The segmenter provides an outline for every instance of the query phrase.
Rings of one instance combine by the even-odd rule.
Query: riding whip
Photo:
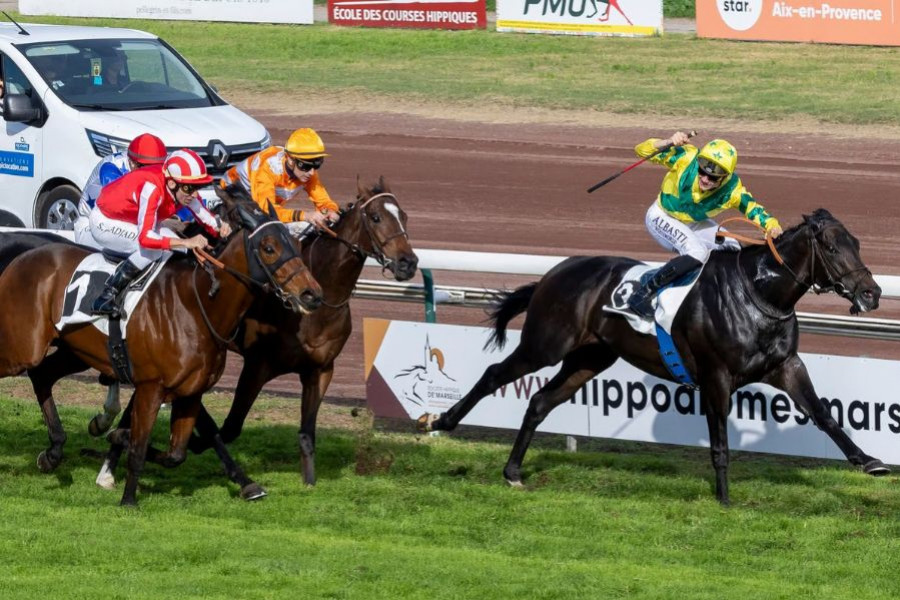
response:
[[[587,189],[587,193],[591,193],[607,184],[627,172],[656,156],[667,151],[673,147],[673,144],[666,144],[651,155],[640,160],[620,171],[610,176]],[[693,130],[687,134],[689,139],[697,134],[697,131]]]

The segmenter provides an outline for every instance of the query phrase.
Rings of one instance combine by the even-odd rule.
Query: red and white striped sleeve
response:
[[[164,191],[149,181],[145,181],[135,193],[138,206],[138,216],[137,221],[139,246],[146,248],[166,250],[170,249],[170,239],[163,236],[157,231],[158,219],[158,212]]]

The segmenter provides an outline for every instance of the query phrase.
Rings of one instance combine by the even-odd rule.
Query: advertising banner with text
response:
[[[659,34],[663,29],[663,17],[662,0],[497,0],[497,31],[587,35],[604,35],[643,36]]]
[[[520,332],[510,330],[504,351],[488,352],[481,349],[491,330],[477,327],[364,319],[365,369],[368,406],[379,416],[415,419],[424,413],[443,413],[467,393],[488,367],[509,355],[519,342]],[[698,391],[647,375],[621,360],[582,387],[570,400],[553,410],[538,430],[564,434],[709,447],[707,424]],[[900,398],[887,392],[900,388],[900,361],[894,361],[812,354],[801,354],[817,391],[838,423],[862,450],[890,464],[900,464]],[[845,458],[834,443],[781,391],[761,383],[739,389],[733,396],[728,426],[731,449],[825,458]],[[557,366],[523,376],[483,399],[461,423],[499,428],[519,429],[530,398],[559,370]]]
[[[697,33],[701,37],[749,40],[813,42],[873,45],[900,45],[900,15],[896,12],[900,7],[900,0],[801,0],[696,0]]]
[[[379,27],[395,27],[458,30],[479,28],[484,29],[487,25],[485,0],[328,0],[329,22],[336,25]]]
[[[19,0],[19,11],[25,15],[52,15],[61,16],[179,20],[307,24],[313,24],[313,0],[90,0]]]

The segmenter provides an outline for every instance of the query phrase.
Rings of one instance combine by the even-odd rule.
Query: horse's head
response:
[[[809,228],[811,238],[812,260],[812,283],[818,288],[825,291],[834,291],[851,302],[851,315],[877,309],[882,290],[875,281],[871,272],[862,261],[859,251],[860,247],[859,241],[845,227],[825,209],[818,209],[811,215],[804,215],[804,225]]]
[[[349,225],[358,220],[358,232],[356,243],[361,251],[375,259],[385,269],[390,270],[396,280],[405,281],[413,277],[417,269],[418,259],[410,244],[406,228],[407,216],[400,206],[395,195],[391,191],[382,176],[378,182],[370,188],[358,184],[357,203],[349,206],[343,213],[342,221],[346,219]]]
[[[273,209],[268,215],[252,200],[241,186],[234,184],[225,189],[216,186],[216,193],[222,201],[226,216],[235,231],[239,231],[243,238],[250,278],[265,288],[269,288],[294,312],[306,313],[319,307],[322,301],[322,290],[302,261],[299,244],[290,235],[286,227],[278,219]]]

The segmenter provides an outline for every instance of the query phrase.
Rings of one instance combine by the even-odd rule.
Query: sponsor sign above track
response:
[[[900,0],[803,0],[799,2],[792,0],[707,0],[697,2],[696,15],[698,36],[702,37],[750,40],[816,42],[875,45],[900,45],[900,7]]]
[[[442,29],[485,29],[487,24],[485,0],[328,0],[329,23],[338,25],[355,26]]]
[[[481,349],[490,331],[486,328],[364,319],[365,368],[368,403],[377,416],[414,419],[425,413],[443,413],[465,395],[490,365],[508,356],[519,342],[520,331],[508,331],[508,343],[503,351],[487,352]],[[647,375],[621,360],[582,387],[571,400],[554,409],[537,430],[564,434],[709,447],[708,430],[698,391]],[[817,392],[828,404],[833,418],[864,451],[890,464],[900,464],[900,401],[890,391],[900,388],[900,361],[880,360],[801,353]],[[826,458],[845,458],[832,441],[781,391],[761,383],[743,388],[734,394],[727,428],[731,449]],[[530,399],[558,370],[558,365],[523,376],[481,400],[462,424],[518,429]]]
[[[179,20],[308,24],[313,24],[313,0],[120,0],[99,2],[95,0],[19,0],[19,11],[26,15],[43,15]]]
[[[497,31],[587,35],[615,35],[630,36],[653,35],[661,33],[663,28],[663,15],[662,0],[497,0]]]

